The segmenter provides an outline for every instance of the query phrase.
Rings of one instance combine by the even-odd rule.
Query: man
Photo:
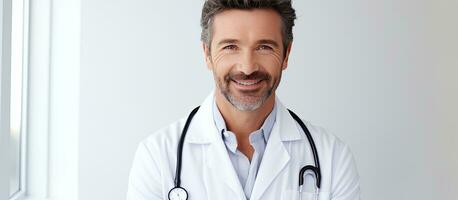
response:
[[[295,120],[274,94],[280,82],[282,71],[287,68],[293,38],[292,29],[296,16],[289,0],[207,0],[204,5],[201,18],[203,51],[208,69],[213,72],[216,88],[206,99],[198,110],[194,110],[191,117],[179,121],[153,134],[141,143],[138,148],[130,174],[127,199],[133,200],[186,199],[202,200],[207,199],[215,200],[230,199],[272,200],[287,199],[354,200],[360,198],[359,177],[349,148],[333,135],[327,133],[321,128],[305,123],[305,130],[301,125],[300,119]],[[314,175],[311,169],[300,175],[301,169],[307,165],[318,166]],[[314,158],[311,140],[316,148],[319,161]],[[305,132],[310,132],[312,138],[308,139]],[[298,181],[305,178],[303,185]]]

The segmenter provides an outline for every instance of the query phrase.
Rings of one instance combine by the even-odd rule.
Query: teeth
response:
[[[262,80],[259,80],[255,82],[250,81],[252,82],[235,81],[235,82],[242,85],[247,86],[253,85],[258,83]]]

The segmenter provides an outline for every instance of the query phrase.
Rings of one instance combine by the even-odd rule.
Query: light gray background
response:
[[[302,1],[296,0],[294,4],[298,17],[294,31],[295,37],[289,68],[285,71],[278,95],[286,105],[311,122],[322,126],[349,144],[356,159],[361,179],[362,198],[369,200],[404,199],[429,200],[434,199],[449,200],[456,199],[458,184],[458,126],[456,122],[458,115],[458,11],[458,0],[394,0]],[[80,104],[79,169],[79,197],[84,200],[125,199],[128,174],[136,147],[141,140],[154,131],[188,114],[189,110],[202,102],[213,87],[212,74],[206,69],[199,39],[200,33],[199,20],[203,1],[101,0],[82,0],[82,28]]]

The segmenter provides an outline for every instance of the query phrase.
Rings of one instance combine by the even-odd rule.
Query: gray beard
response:
[[[228,91],[226,90],[221,89],[221,92],[226,99],[235,107],[239,110],[244,111],[253,111],[261,107],[267,99],[271,96],[272,92],[272,88],[270,88],[267,92],[260,97],[255,97],[258,99],[253,102],[248,102],[241,100],[237,98]]]
[[[236,108],[241,111],[253,111],[261,107],[277,88],[281,79],[281,72],[278,80],[276,82],[273,78],[269,80],[274,81],[273,85],[266,91],[263,91],[263,94],[259,97],[248,96],[244,101],[244,97],[238,98],[234,95],[233,95],[229,89],[229,79],[226,81],[225,79],[221,80],[220,81],[217,77],[215,73],[214,75],[215,81],[221,93],[226,99],[229,102]],[[257,98],[253,101],[252,99],[247,99],[250,98]],[[228,87],[223,87],[226,86]]]

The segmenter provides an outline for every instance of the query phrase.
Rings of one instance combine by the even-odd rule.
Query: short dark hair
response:
[[[282,21],[282,32],[283,46],[285,51],[289,44],[293,40],[293,36],[292,29],[294,25],[294,21],[296,18],[295,10],[292,7],[291,0],[206,0],[203,7],[202,12],[200,24],[202,29],[201,36],[201,41],[205,42],[210,48],[212,37],[212,27],[215,15],[225,10],[232,9],[244,9],[248,10],[253,9],[272,9],[276,11],[281,17]]]

